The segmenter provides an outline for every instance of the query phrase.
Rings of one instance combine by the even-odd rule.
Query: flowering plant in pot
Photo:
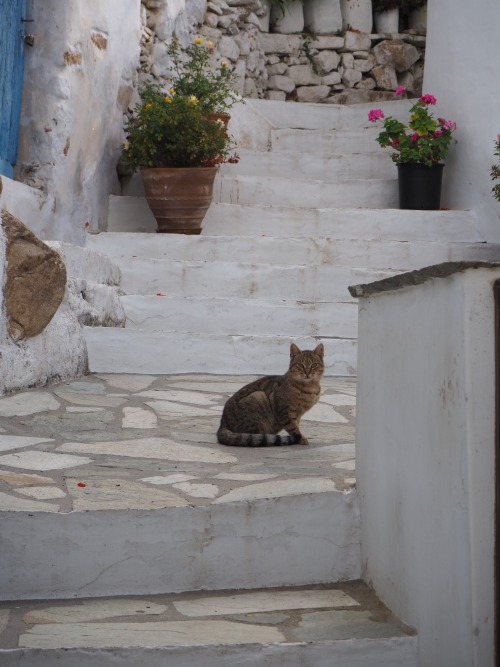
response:
[[[225,114],[240,98],[236,91],[237,77],[236,73],[231,71],[229,63],[223,60],[217,65],[215,59],[215,49],[213,44],[210,40],[204,41],[201,37],[197,37],[191,45],[183,52],[177,40],[173,40],[168,49],[168,53],[173,63],[171,68],[172,78],[171,84],[178,95],[187,96],[193,95],[197,98],[199,107],[207,114]]]
[[[148,84],[140,90],[140,101],[125,128],[126,137],[120,162],[121,172],[132,173],[140,168],[148,203],[158,223],[158,231],[197,234],[201,233],[201,223],[212,200],[213,184],[218,166],[225,161],[237,162],[239,157],[230,154],[234,145],[223,120],[210,117],[209,112],[223,108],[223,99],[211,87],[219,80],[208,74],[202,91],[203,77],[199,69],[194,79],[199,85],[201,100],[193,93],[188,93],[187,79],[179,76],[180,89],[175,83],[166,91],[156,84]],[[222,86],[224,96],[227,89]]]
[[[500,133],[495,141],[495,149],[494,153],[497,158],[499,158],[499,163],[492,166],[490,172],[492,180],[500,180]],[[492,188],[492,192],[495,198],[500,202],[500,183],[496,183]]]
[[[383,121],[383,129],[376,139],[382,148],[389,147],[395,152],[390,156],[398,166],[398,173],[400,189],[400,208],[434,209],[439,207],[443,161],[447,155],[453,139],[453,133],[456,129],[456,122],[439,117],[436,120],[428,108],[436,104],[436,98],[428,94],[421,96],[410,109],[410,117],[407,125],[391,116],[386,117],[381,109],[371,109],[368,116],[370,122]],[[411,186],[410,194],[401,190],[409,182]],[[401,86],[396,91],[396,95],[402,95],[406,89]],[[424,188],[424,192],[419,191],[419,184]],[[428,200],[426,194],[431,195]]]

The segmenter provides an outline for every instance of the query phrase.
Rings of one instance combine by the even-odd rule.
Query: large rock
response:
[[[415,46],[406,43],[401,40],[385,40],[374,47],[373,52],[377,60],[378,64],[383,66],[387,65],[392,67],[398,72],[403,72],[409,69],[420,57],[419,52]]]
[[[6,269],[4,295],[4,305],[9,335],[16,341],[26,339],[37,335],[42,332],[52,319],[64,298],[67,278],[66,268],[58,253],[39,240],[26,226],[5,210],[2,210],[2,226],[6,241]]]

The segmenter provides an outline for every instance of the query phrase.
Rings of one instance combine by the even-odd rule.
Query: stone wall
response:
[[[180,26],[170,25],[183,46],[188,45],[195,35],[201,35],[215,44],[218,58],[238,73],[241,96],[303,102],[320,102],[343,104],[392,99],[394,89],[403,84],[411,96],[421,95],[426,41],[425,30],[408,30],[400,34],[368,34],[353,30],[331,35],[268,33],[262,24],[266,8],[261,0],[210,0],[204,13],[197,16],[191,13],[191,23],[184,21]],[[152,79],[168,86],[170,62],[167,53],[168,36],[165,32],[165,7],[160,0],[143,0],[143,33],[141,49],[140,83]]]

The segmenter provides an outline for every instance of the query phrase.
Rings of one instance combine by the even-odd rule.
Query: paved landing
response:
[[[319,586],[245,592],[233,591],[168,595],[77,600],[0,603],[0,649],[27,648],[36,649],[79,648],[189,646],[256,643],[309,642],[363,638],[403,637],[409,632],[388,611],[363,582],[350,582],[333,586]]]
[[[311,446],[260,448],[232,448],[219,445],[215,438],[223,405],[229,396],[255,377],[195,375],[156,376],[146,375],[98,375],[89,376],[67,383],[20,392],[0,398],[0,510],[62,512],[111,509],[153,509],[177,506],[194,506],[336,490],[345,491],[355,487],[354,461],[356,381],[352,378],[324,378],[321,401],[302,419],[302,429]]]

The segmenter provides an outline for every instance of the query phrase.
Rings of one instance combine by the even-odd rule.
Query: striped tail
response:
[[[277,446],[298,444],[301,439],[300,434],[287,435],[285,436],[270,434],[260,434],[236,433],[230,430],[225,427],[221,426],[217,433],[218,443],[229,446],[252,447],[260,447]]]

